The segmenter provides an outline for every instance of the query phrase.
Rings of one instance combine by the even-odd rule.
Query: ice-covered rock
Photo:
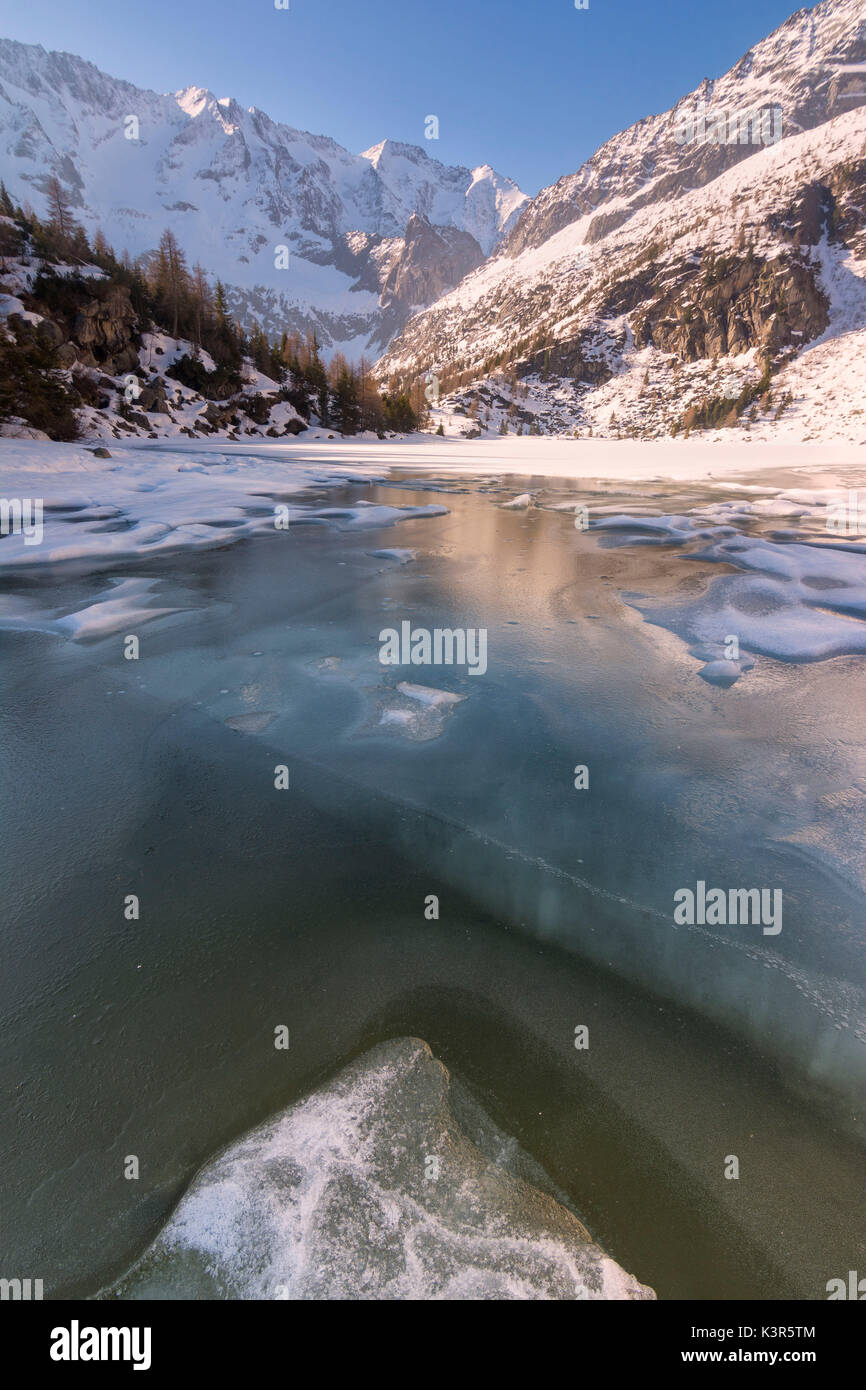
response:
[[[111,1294],[123,1298],[443,1300],[652,1299],[653,1292],[624,1271],[595,1244],[579,1221],[556,1197],[543,1170],[503,1133],[421,1040],[403,1038],[382,1043],[344,1069],[332,1081],[233,1144],[202,1169],[154,1244]]]

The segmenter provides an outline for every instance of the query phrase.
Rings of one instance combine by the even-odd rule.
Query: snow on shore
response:
[[[132,506],[132,513],[157,517],[166,525],[186,525],[198,519],[205,523],[228,506],[242,508],[263,495],[295,493],[314,483],[371,480],[395,468],[449,475],[540,477],[580,480],[679,481],[721,480],[783,469],[800,475],[800,486],[819,488],[854,487],[859,473],[866,479],[866,444],[779,444],[741,440],[624,441],[510,437],[486,441],[452,441],[421,434],[382,442],[365,439],[279,443],[176,440],[164,445],[141,441],[110,441],[110,458],[96,458],[93,445],[7,439],[0,442],[0,497],[43,496],[46,505]]]
[[[740,569],[741,577],[717,581],[699,605],[644,609],[645,618],[678,631],[711,670],[726,632],[738,632],[746,649],[785,660],[811,660],[866,651],[859,620],[864,617],[862,573],[866,543],[866,481],[866,449],[860,446],[673,443],[516,439],[458,444],[418,435],[409,441],[349,441],[256,445],[218,443],[112,444],[109,457],[98,457],[91,446],[14,440],[0,446],[0,523],[9,531],[8,502],[40,506],[39,539],[21,529],[0,536],[0,572],[24,572],[67,561],[94,571],[184,550],[211,549],[304,523],[371,531],[406,520],[447,516],[448,507],[374,504],[363,500],[337,507],[299,496],[304,490],[381,479],[395,468],[441,480],[472,475],[497,479],[539,477],[574,480],[577,504],[596,482],[694,481],[713,487],[720,500],[685,517],[647,515],[644,498],[636,498],[636,511],[611,510],[595,497],[590,528],[630,544],[711,541],[703,556]],[[168,615],[148,588],[117,575],[115,587],[82,613],[27,611],[28,601],[16,594],[5,594],[0,626],[39,626],[82,641],[124,624],[131,609],[139,621]],[[829,535],[826,520],[840,499],[862,496],[863,535]],[[776,520],[802,529],[757,540],[743,535],[752,522]],[[529,505],[534,495],[521,492],[510,507]]]

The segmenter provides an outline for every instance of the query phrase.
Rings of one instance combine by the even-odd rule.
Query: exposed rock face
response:
[[[170,413],[165,391],[165,384],[161,378],[157,377],[153,382],[143,386],[137,399],[137,405],[143,411],[168,415]]]
[[[377,274],[381,285],[381,321],[371,339],[371,347],[378,351],[383,350],[418,308],[431,303],[458,285],[464,277],[485,262],[484,253],[474,237],[461,229],[447,226],[435,226],[424,216],[413,214],[408,223],[404,237],[380,243],[361,272],[359,284],[370,285]]]
[[[54,317],[42,316],[36,327],[17,313],[9,314],[8,322],[19,341],[27,341],[34,337],[43,346],[54,350],[57,367],[68,368],[79,362],[83,367],[100,368],[108,377],[138,369],[139,324],[127,288],[100,284],[95,280],[77,294],[74,289],[68,293],[63,306],[52,310]]]
[[[862,249],[866,224],[866,161],[862,159],[830,171],[826,182],[806,182],[787,206],[767,216],[767,229],[792,248],[770,259],[739,251],[723,257],[705,256],[697,268],[692,261],[665,270],[664,285],[649,277],[638,294],[647,302],[634,316],[634,337],[638,347],[651,344],[686,361],[741,353],[755,347],[774,365],[822,334],[830,324],[830,300],[818,281],[818,267],[809,254],[826,238],[855,252]]]
[[[259,392],[247,398],[245,406],[246,412],[250,419],[259,424],[266,424],[269,419],[270,401]]]
[[[109,376],[131,371],[138,366],[138,346],[140,339],[136,315],[131,303],[128,289],[121,286],[107,286],[103,291],[95,290],[93,297],[83,304],[75,315],[71,338],[81,348],[80,359],[84,365],[94,367],[101,366]]]
[[[56,356],[56,363],[59,368],[64,369],[68,369],[74,366],[78,361],[78,352],[74,344],[70,342],[65,342],[58,348]]]
[[[594,328],[579,333],[574,339],[555,342],[548,347],[537,350],[515,364],[517,377],[542,376],[553,376],[570,379],[575,382],[599,386],[610,380],[613,374],[612,362],[618,359],[625,344],[625,333],[609,334]]]
[[[815,268],[799,258],[780,256],[770,262],[750,254],[741,259],[709,259],[693,274],[684,273],[670,291],[650,295],[648,305],[634,315],[633,328],[637,347],[652,345],[686,362],[739,354],[757,346],[764,358],[776,361],[784,350],[800,347],[824,331],[829,324],[829,300],[817,285]]]
[[[243,408],[243,402],[237,399],[221,404],[209,401],[199,420],[215,430],[225,429],[239,426],[241,422],[240,412]]]
[[[386,307],[396,301],[408,307],[422,306],[430,303],[457,285],[464,276],[482,264],[484,256],[480,246],[469,233],[456,228],[435,227],[424,217],[413,214],[407,225],[401,254],[392,266],[382,289],[382,302]]]
[[[153,1246],[112,1292],[120,1298],[436,1300],[646,1300],[656,1296],[606,1256],[555,1193],[543,1170],[501,1131],[420,1040],[402,1039],[383,1043],[347,1067],[334,1080],[241,1139],[201,1170]]]
[[[219,402],[209,401],[194,423],[194,429],[203,434],[222,433],[240,430],[251,421],[258,427],[269,426],[265,433],[271,438],[302,433],[307,424],[299,419],[289,419],[281,430],[270,425],[272,408],[281,400],[278,394],[257,392],[250,394],[237,394],[227,401]]]

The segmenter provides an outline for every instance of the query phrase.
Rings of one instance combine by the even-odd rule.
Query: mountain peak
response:
[[[404,159],[416,165],[429,164],[439,164],[436,160],[432,159],[422,147],[386,138],[362,153],[360,157],[369,161],[373,167],[378,168],[383,166],[386,162]]]
[[[195,117],[211,103],[215,101],[213,94],[208,89],[197,86],[191,86],[176,92],[175,97],[178,105],[188,116]]]
[[[437,228],[466,233],[472,245],[452,254],[439,278],[413,264],[414,285],[438,293],[456,282],[448,279],[497,247],[526,198],[515,185],[490,171],[481,176],[437,162],[422,147],[386,139],[357,156],[330,139],[274,122],[266,113],[194,83],[169,95],[142,89],[108,75],[81,58],[0,39],[0,164],[10,196],[44,215],[47,180],[56,175],[68,190],[78,219],[92,236],[98,228],[117,252],[146,257],[155,250],[166,227],[171,227],[187,257],[225,284],[232,309],[248,326],[254,321],[270,332],[315,329],[323,346],[383,344],[397,328],[393,292],[389,290],[387,321],[382,299],[413,212]],[[276,247],[291,247],[291,272],[277,265]],[[127,139],[128,116],[136,116],[135,135]]]

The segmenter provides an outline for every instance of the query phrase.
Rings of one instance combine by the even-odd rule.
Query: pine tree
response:
[[[281,356],[280,347],[275,343],[269,347],[268,354],[268,365],[266,373],[271,379],[278,383],[282,383],[286,376],[286,370]]]
[[[385,422],[385,416],[380,394],[366,358],[362,355],[358,366],[357,379],[359,410],[359,430],[374,432],[379,435],[383,433]]]
[[[6,270],[6,260],[13,258],[21,252],[23,239],[18,227],[3,221],[0,225],[0,270]]]
[[[113,260],[113,255],[106,239],[100,228],[97,228],[93,238],[92,246],[94,258],[103,268],[107,268]]]
[[[221,281],[217,280],[215,288],[215,310],[217,323],[216,324],[218,331],[224,331],[228,321],[228,314],[227,301],[224,287]]]
[[[217,363],[235,374],[239,371],[242,360],[241,338],[236,325],[229,315],[227,296],[221,281],[217,281],[214,293],[214,314],[215,322],[212,336],[204,342]]]
[[[321,360],[319,346],[315,330],[307,335],[301,358],[301,374],[315,394],[316,400],[316,409],[321,425],[327,427],[330,421],[328,383],[326,370]]]

